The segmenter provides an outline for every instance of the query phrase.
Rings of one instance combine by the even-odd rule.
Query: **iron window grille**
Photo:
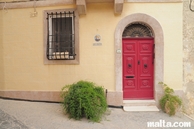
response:
[[[153,34],[151,29],[146,25],[142,23],[136,22],[134,23],[132,23],[127,26],[124,31],[122,36],[125,37],[132,37],[130,38],[139,37],[153,37]]]
[[[47,53],[46,51],[47,59],[50,60],[74,60],[76,55],[75,52],[75,16],[74,11],[70,11],[66,12],[58,12],[54,13],[52,12],[49,14],[48,12],[47,15]]]

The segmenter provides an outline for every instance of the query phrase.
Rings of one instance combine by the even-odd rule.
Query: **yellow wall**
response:
[[[124,9],[121,15],[114,15],[113,4],[87,4],[87,15],[80,16],[79,24],[80,44],[80,65],[44,65],[43,60],[43,11],[53,9],[70,8],[75,6],[68,6],[46,7],[37,8],[38,16],[36,17],[30,17],[30,12],[33,12],[33,8],[23,9],[9,9],[8,12],[0,10],[0,71],[1,69],[0,76],[1,77],[0,84],[1,85],[0,90],[25,90],[56,91],[61,90],[62,87],[67,84],[73,83],[80,80],[86,80],[95,82],[100,85],[102,85],[110,91],[115,91],[114,54],[114,32],[118,22],[126,16],[135,13],[145,13],[153,17],[158,20],[162,27],[164,32],[164,82],[176,89],[180,89],[182,86],[182,4],[180,3],[167,4],[163,3],[124,3]],[[94,40],[94,36],[100,33],[102,46],[93,46]]]

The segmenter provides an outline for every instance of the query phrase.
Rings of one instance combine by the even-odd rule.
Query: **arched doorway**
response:
[[[164,44],[163,31],[161,26],[159,22],[154,18],[153,17],[146,14],[138,13],[134,14],[129,15],[122,19],[121,20],[118,24],[115,30],[115,40],[114,38],[115,44],[115,87],[117,96],[119,97],[120,103],[123,101],[123,72],[122,49],[122,43],[123,33],[126,27],[132,23],[138,22],[146,24],[152,31],[155,45],[155,51],[154,70],[154,78],[153,82],[154,82],[153,86],[154,94],[154,100],[155,100],[157,105],[159,104],[158,101],[161,96],[163,91],[161,87],[158,84],[158,82],[163,81],[164,72],[163,68],[164,60]]]
[[[122,75],[123,87],[123,99],[126,100],[136,100],[140,99],[142,100],[149,99],[153,99],[154,97],[154,82],[153,84],[154,78],[154,38],[152,30],[145,24],[141,22],[134,22],[125,27],[124,31],[122,35],[122,69],[123,77]]]

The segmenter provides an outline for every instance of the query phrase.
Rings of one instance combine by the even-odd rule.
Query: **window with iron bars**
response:
[[[54,12],[48,13],[47,14],[47,49],[46,53],[48,61],[49,60],[74,60],[76,55],[75,52],[75,16],[74,11],[65,11],[63,12],[58,12],[52,13]]]

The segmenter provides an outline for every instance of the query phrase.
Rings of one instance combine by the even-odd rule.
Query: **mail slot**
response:
[[[126,76],[126,78],[134,78],[134,76]]]

